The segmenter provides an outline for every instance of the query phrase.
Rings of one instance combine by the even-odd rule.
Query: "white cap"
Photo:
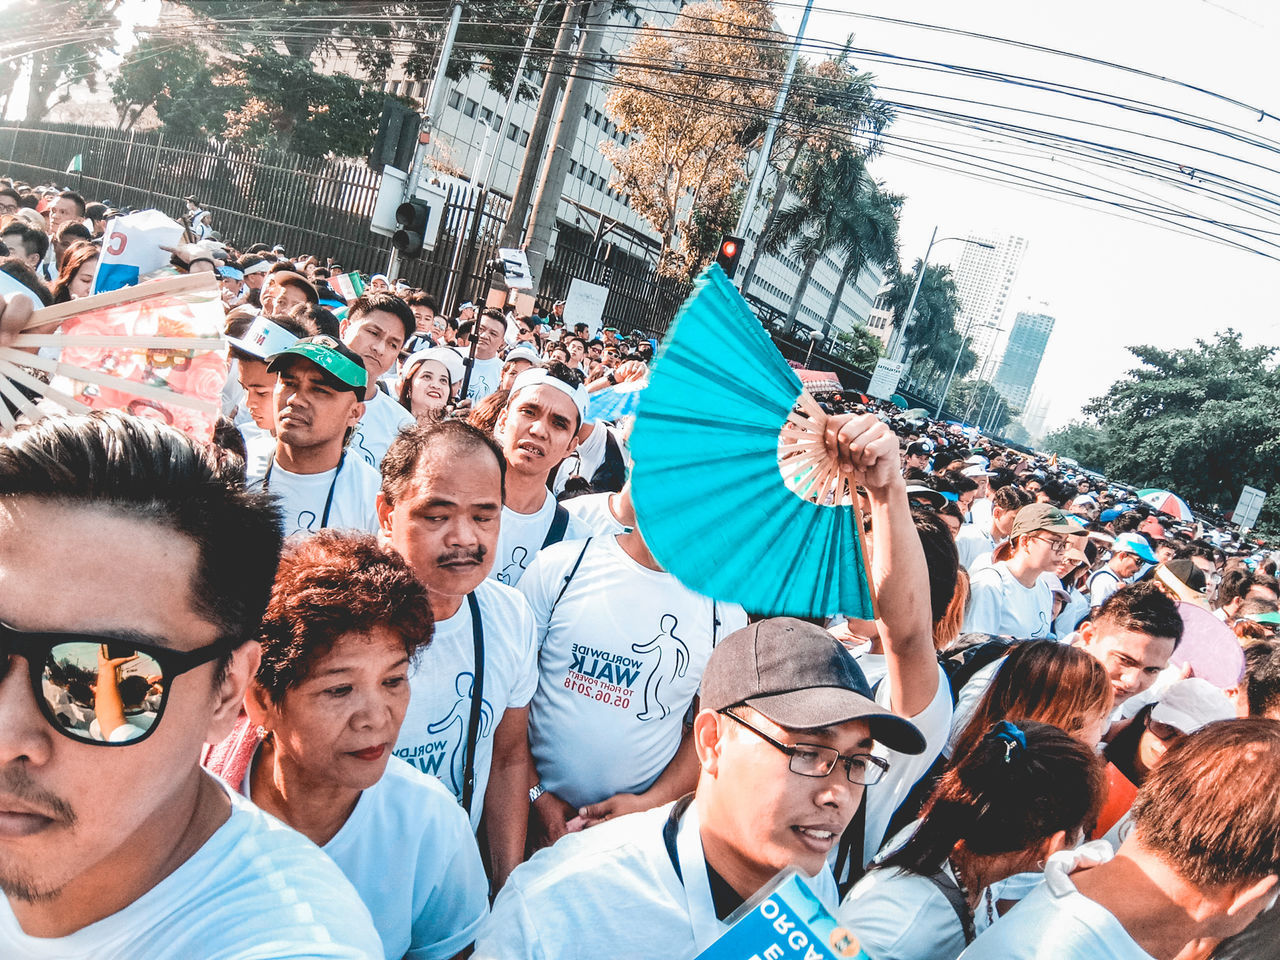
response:
[[[370,284],[375,280],[380,280],[385,283],[389,281],[386,275],[379,273],[380,274],[375,274],[370,277]]]
[[[226,337],[227,342],[242,351],[263,360],[282,352],[297,343],[297,337],[273,321],[259,315],[253,321],[242,338]]]
[[[1150,715],[1153,721],[1170,725],[1185,734],[1193,733],[1210,722],[1236,718],[1236,709],[1221,690],[1202,678],[1192,677],[1175,682],[1166,689]]]
[[[993,475],[981,465],[976,464],[965,468],[962,472],[962,475],[969,478],[988,477]]]
[[[540,386],[547,386],[562,392],[573,401],[578,411],[580,424],[585,421],[588,395],[586,389],[581,385],[574,387],[562,380],[551,375],[545,368],[534,367],[524,371],[516,377],[511,389],[508,404],[519,391],[526,388]]]
[[[447,347],[432,347],[412,353],[404,362],[401,369],[401,381],[411,378],[417,368],[424,362],[430,360],[441,363],[447,370],[452,385],[462,381],[465,369],[464,362],[457,352]]]
[[[505,361],[524,360],[529,362],[536,366],[541,362],[541,358],[533,347],[526,343],[520,343],[511,349],[506,355]]]

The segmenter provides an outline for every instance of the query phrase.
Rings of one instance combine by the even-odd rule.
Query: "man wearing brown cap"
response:
[[[611,820],[561,839],[512,872],[476,942],[477,958],[658,957],[685,960],[703,951],[727,929],[725,918],[783,868],[797,866],[819,898],[834,907],[837,887],[827,863],[851,844],[859,871],[867,850],[878,847],[903,781],[909,786],[932,757],[939,700],[944,723],[950,719],[950,697],[932,651],[926,567],[901,476],[896,440],[874,417],[831,418],[828,440],[867,490],[876,533],[871,570],[889,673],[874,694],[853,656],[824,629],[790,617],[765,620],[735,631],[720,642],[706,663],[692,736],[699,772],[694,794],[673,804]]]
[[[1083,532],[1083,528],[1069,519],[1057,507],[1047,503],[1035,503],[1020,509],[1010,530],[1010,556],[973,572],[970,597],[963,625],[963,632],[1011,636],[1020,639],[1048,637],[1052,628],[1053,587],[1041,575],[1052,573],[1068,546],[1068,537]]]

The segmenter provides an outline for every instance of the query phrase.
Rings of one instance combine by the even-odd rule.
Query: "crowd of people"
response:
[[[733,916],[783,870],[795,868],[870,960],[980,958],[1239,958],[1271,956],[1280,925],[1280,594],[1275,561],[1222,529],[1158,514],[1121,485],[942,422],[909,421],[892,405],[828,395],[824,451],[857,481],[875,619],[774,617],[698,593],[663,570],[630,497],[629,417],[591,417],[593,394],[648,379],[655,344],[607,325],[592,331],[555,304],[545,317],[465,304],[445,318],[431,294],[375,274],[348,300],[330,283],[343,268],[282,248],[210,240],[207,217],[172,254],[172,271],[215,273],[223,291],[229,373],[213,442],[117,412],[47,417],[0,438],[0,641],[10,666],[0,685],[0,954],[17,957],[278,957],[693,958],[716,943]],[[108,209],[70,192],[0,181],[0,269],[48,303],[88,295]],[[28,325],[31,303],[9,295],[0,314],[0,346]],[[731,491],[698,509],[751,511]]]

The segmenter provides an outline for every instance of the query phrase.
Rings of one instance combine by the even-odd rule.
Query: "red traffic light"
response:
[[[723,270],[728,278],[732,279],[736,270],[743,246],[743,238],[726,234],[722,238],[716,258],[716,262]]]
[[[732,257],[736,256],[737,250],[737,243],[731,240],[727,240],[722,244],[721,251],[721,255],[727,257]]]

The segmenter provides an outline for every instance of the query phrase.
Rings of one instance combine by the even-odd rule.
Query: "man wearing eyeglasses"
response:
[[[827,863],[851,848],[860,873],[868,850],[878,849],[892,810],[936,753],[936,734],[950,723],[950,696],[932,650],[927,569],[902,482],[896,439],[875,417],[831,417],[828,441],[868,493],[876,535],[870,574],[875,584],[888,673],[874,695],[852,654],[821,627],[787,617],[765,620],[735,631],[719,643],[707,662],[691,734],[699,770],[694,794],[676,803],[619,818],[567,835],[514,871],[477,939],[475,957],[490,960],[555,956],[559,960],[605,956],[692,959],[724,933],[729,914],[789,865],[800,869],[820,899],[834,907],[836,883]]]
[[[1010,636],[1020,639],[1036,639],[1049,636],[1052,628],[1053,593],[1047,578],[1041,576],[1052,573],[1068,546],[1068,537],[1083,532],[1083,528],[1069,520],[1057,507],[1046,503],[1035,503],[1019,509],[1010,531],[1010,557],[973,571],[970,587],[971,593],[963,625],[963,632]]]
[[[260,655],[255,638],[282,547],[278,515],[266,497],[245,493],[203,448],[156,421],[101,414],[87,417],[52,418],[0,440],[0,649],[0,878],[0,956],[124,958],[257,957],[381,958],[382,950],[367,910],[338,869],[308,841],[265,815],[200,768],[201,748],[229,733]]]

